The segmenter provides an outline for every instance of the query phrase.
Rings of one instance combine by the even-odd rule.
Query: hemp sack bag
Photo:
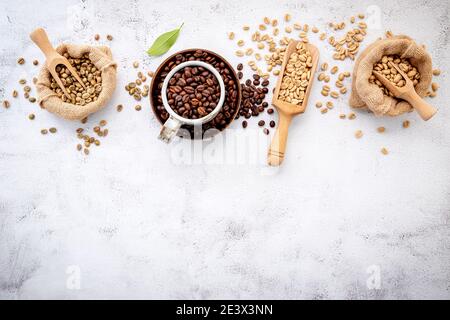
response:
[[[50,73],[44,65],[41,69],[36,85],[39,98],[39,104],[42,108],[63,118],[69,120],[81,120],[89,115],[98,111],[103,108],[111,98],[116,86],[116,71],[117,65],[112,59],[112,55],[111,51],[108,47],[102,46],[97,47],[88,45],[61,44],[55,50],[62,55],[66,52],[73,58],[81,58],[84,54],[88,53],[90,59],[97,69],[101,71],[102,83],[102,90],[96,101],[93,101],[83,106],[77,105],[62,101],[55,92],[50,89],[51,77]]]
[[[354,108],[366,108],[378,115],[383,115],[396,116],[413,110],[413,107],[406,101],[384,95],[382,90],[375,84],[369,83],[369,78],[372,73],[374,64],[381,60],[384,55],[397,55],[401,58],[407,58],[417,69],[421,76],[418,83],[415,87],[416,92],[422,97],[426,96],[432,80],[432,59],[423,46],[419,45],[413,40],[407,36],[402,35],[396,36],[389,36],[385,39],[381,39],[376,41],[367,47],[359,56],[356,61],[352,77],[352,90],[349,102],[350,106]]]

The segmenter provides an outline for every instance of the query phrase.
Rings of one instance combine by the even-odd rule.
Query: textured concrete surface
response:
[[[450,298],[450,144],[449,77],[449,2],[441,1],[248,1],[13,1],[2,0],[0,4],[0,101],[6,98],[13,102],[10,109],[0,111],[0,299],[59,298],[174,298],[335,299]],[[341,121],[337,114],[350,111],[344,98],[325,116],[312,105],[320,99],[319,86],[315,84],[308,111],[292,123],[286,161],[279,171],[268,170],[262,165],[268,143],[253,119],[245,136],[238,120],[203,153],[223,152],[224,138],[241,137],[252,149],[227,145],[227,159],[205,162],[177,157],[178,151],[190,146],[185,140],[169,147],[156,140],[159,127],[146,100],[140,113],[133,110],[134,103],[121,88],[136,76],[130,63],[139,59],[145,70],[155,69],[163,58],[151,59],[144,54],[157,35],[186,22],[180,38],[170,52],[189,47],[205,47],[221,53],[235,65],[239,61],[233,54],[237,47],[226,40],[226,32],[233,30],[244,39],[240,26],[246,23],[254,26],[265,16],[281,19],[285,12],[290,12],[295,20],[325,29],[328,21],[340,21],[360,12],[366,12],[372,20],[365,46],[388,30],[409,35],[427,46],[442,74],[436,81],[442,85],[438,97],[431,101],[440,109],[435,118],[425,123],[413,113],[395,118],[377,118],[365,112],[358,112],[355,121]],[[94,33],[114,35],[111,47],[119,65],[118,88],[109,106],[89,119],[88,128],[103,118],[109,121],[110,136],[87,158],[77,152],[74,131],[80,124],[62,120],[21,99],[9,97],[21,76],[30,80],[37,72],[31,61],[42,56],[29,40],[28,33],[37,26],[45,27],[54,43],[63,41],[91,44]],[[332,62],[330,47],[313,35],[310,40],[320,47],[322,61]],[[41,136],[40,128],[58,127],[57,135]],[[360,141],[352,137],[357,128],[366,133]],[[26,57],[27,65],[18,67],[15,61],[20,56]],[[375,132],[381,124],[388,129],[383,136]],[[352,63],[338,63],[342,70],[351,70]],[[126,106],[121,114],[114,110],[119,102]],[[405,119],[412,121],[409,130],[400,126]],[[388,157],[380,154],[381,146],[390,150]],[[26,116],[32,111],[37,115],[32,123]]]

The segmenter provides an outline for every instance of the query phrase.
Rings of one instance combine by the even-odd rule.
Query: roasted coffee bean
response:
[[[248,122],[244,120],[242,123],[242,126],[244,129],[247,128],[248,123],[246,123]]]
[[[234,119],[238,117],[239,86],[239,80],[233,71],[232,67],[226,63],[214,54],[207,51],[199,50],[191,50],[176,55],[161,67],[161,71],[156,75],[154,80],[156,84],[151,94],[155,112],[160,121],[164,122],[169,118],[169,114],[165,109],[162,103],[161,92],[162,84],[170,71],[175,67],[181,63],[189,61],[202,61],[210,64],[220,73],[225,85],[225,100],[222,109],[214,119],[202,125],[202,133],[211,128],[222,130]],[[201,109],[200,114],[204,111],[208,114],[214,109],[217,104],[220,97],[220,88],[217,92],[210,90],[207,79],[210,74],[206,69],[196,67],[192,67],[190,71],[184,74],[183,78],[181,74],[173,81],[169,81],[170,86],[174,86],[181,77],[186,81],[187,86],[194,88],[194,93],[177,93],[183,96],[181,100],[175,103],[175,98],[171,99],[168,96],[169,104],[173,107],[182,111],[182,116],[189,117],[190,112],[193,118],[200,118],[197,109],[202,106],[205,110]],[[186,125],[182,127],[188,129],[193,139],[194,136],[194,127]],[[200,92],[197,87],[203,85],[207,91],[203,94],[204,90]],[[195,106],[191,105],[194,98],[199,101],[194,101]],[[213,87],[218,83],[214,82]]]
[[[244,84],[241,84],[242,98],[239,114],[246,118],[255,117],[259,116],[260,113],[264,112],[264,109],[268,107],[268,103],[264,101],[267,92],[267,88],[261,87],[260,82],[261,77],[257,74],[253,74],[253,81],[250,79],[246,80]]]
[[[176,83],[173,85],[169,85],[167,94],[168,102],[176,113],[185,118],[192,119],[197,119],[207,116],[216,106],[221,95],[219,83],[215,76],[208,70],[202,67],[187,67],[174,74],[173,78],[168,83]],[[233,85],[232,80],[228,80],[229,84]]]
[[[271,120],[269,124],[271,128],[274,128],[276,125],[275,121],[272,120],[272,122]]]
[[[243,64],[241,63],[240,62],[237,66],[237,70],[240,71],[244,70],[243,69]]]
[[[273,114],[274,113],[274,109],[273,108],[269,108],[267,111],[268,114]]]
[[[238,75],[238,79],[241,80],[243,78],[243,74],[240,70],[237,74]]]
[[[265,121],[264,120],[260,120],[258,123],[259,126],[261,127],[265,125]]]
[[[270,80],[266,79],[262,82],[262,86],[267,87],[269,85],[269,81]]]
[[[269,135],[269,129],[265,128],[264,128],[263,132],[265,133],[263,134]]]

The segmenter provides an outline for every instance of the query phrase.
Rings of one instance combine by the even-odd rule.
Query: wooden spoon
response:
[[[417,112],[418,112],[422,119],[426,121],[430,119],[437,111],[434,107],[425,102],[416,92],[413,83],[403,71],[393,62],[392,65],[402,76],[405,82],[405,86],[399,88],[386,78],[381,73],[377,71],[373,71],[373,73],[378,80],[396,97],[405,100],[410,103]]]
[[[316,70],[319,58],[319,51],[313,44],[306,44],[309,51],[312,57],[312,63],[311,74],[302,105],[292,104],[284,101],[278,100],[279,93],[285,69],[291,54],[296,51],[296,46],[301,41],[291,41],[288,46],[284,55],[284,59],[273,96],[272,104],[277,108],[279,117],[277,129],[268,152],[268,164],[272,166],[280,166],[284,159],[289,126],[293,117],[305,111],[313,82],[315,70]]]
[[[46,57],[46,66],[49,71],[67,98],[72,99],[65,87],[56,71],[56,67],[59,65],[64,65],[78,82],[86,89],[85,85],[79,76],[75,68],[72,67],[67,59],[63,56],[58,53],[52,46],[44,29],[38,28],[31,33],[30,37],[35,44],[39,47]]]

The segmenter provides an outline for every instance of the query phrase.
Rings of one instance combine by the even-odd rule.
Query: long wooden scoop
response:
[[[398,71],[403,78],[405,82],[405,86],[399,88],[386,78],[378,71],[373,71],[373,73],[378,80],[396,97],[405,100],[410,103],[413,107],[419,114],[424,121],[429,120],[437,111],[434,107],[425,102],[416,92],[412,81],[408,77],[396,64],[391,62],[392,66]]]
[[[58,74],[56,71],[56,67],[59,65],[64,65],[78,82],[86,89],[85,85],[79,76],[75,68],[72,67],[67,59],[63,56],[58,53],[52,46],[44,29],[40,28],[34,30],[30,35],[31,40],[39,47],[46,57],[46,66],[49,71],[67,98],[71,99],[71,97],[67,91]]]
[[[291,41],[288,46],[285,53],[283,62],[276,87],[273,96],[272,104],[277,108],[279,117],[277,129],[268,152],[268,164],[272,166],[279,166],[284,161],[289,126],[293,117],[305,111],[313,82],[315,70],[316,70],[319,58],[319,52],[317,48],[310,44],[306,44],[307,48],[312,56],[312,66],[310,70],[310,76],[308,86],[306,90],[304,99],[301,105],[292,104],[284,101],[278,100],[279,93],[285,69],[291,54],[296,51],[296,46],[301,41]]]

